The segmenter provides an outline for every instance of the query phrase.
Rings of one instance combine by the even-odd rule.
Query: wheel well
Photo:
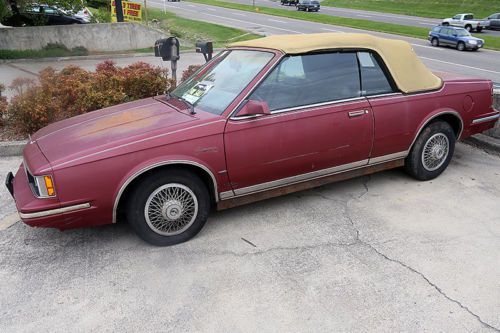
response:
[[[210,195],[211,205],[215,207],[216,200],[215,193],[215,189],[211,175],[205,170],[195,165],[179,163],[180,164],[171,164],[159,166],[152,169],[148,170],[134,178],[125,188],[119,199],[116,209],[116,222],[123,221],[126,217],[125,210],[127,201],[134,189],[144,178],[156,173],[164,172],[168,172],[168,170],[177,169],[187,170],[198,176],[203,182],[207,188]]]
[[[453,114],[442,114],[433,119],[430,123],[436,122],[439,121],[443,121],[449,124],[452,128],[455,134],[456,139],[458,140],[460,135],[462,131],[462,122],[459,117]]]

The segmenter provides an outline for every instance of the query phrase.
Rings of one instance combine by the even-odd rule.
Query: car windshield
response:
[[[216,114],[222,114],[231,103],[247,86],[266,65],[272,58],[274,54],[269,52],[244,50],[233,50],[224,52],[214,59],[215,64],[209,65],[208,70],[203,69],[177,87],[170,95],[183,100],[194,107],[200,108],[201,110]]]
[[[456,29],[455,31],[457,35],[458,36],[462,37],[467,36],[471,36],[471,35],[467,30],[463,29]]]

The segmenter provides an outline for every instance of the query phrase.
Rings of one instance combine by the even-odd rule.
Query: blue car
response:
[[[429,33],[428,38],[432,45],[436,47],[441,46],[451,46],[459,50],[459,51],[472,50],[476,51],[484,46],[484,40],[474,37],[465,29],[461,28],[445,26],[435,26]]]

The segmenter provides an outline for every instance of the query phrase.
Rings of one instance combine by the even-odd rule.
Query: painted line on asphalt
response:
[[[325,28],[320,28],[321,30],[333,32],[343,32],[343,31],[331,29]]]
[[[272,19],[268,18],[268,21],[280,23],[286,24],[287,22],[282,21],[280,20]]]
[[[14,213],[3,218],[0,222],[0,231],[8,229],[10,227],[21,220],[18,213]]]
[[[432,23],[418,22],[419,24],[424,25],[431,26],[435,26],[439,24],[435,23],[430,24]]]
[[[370,18],[373,16],[368,15],[356,14],[356,16],[361,17]]]
[[[241,16],[242,17],[246,17],[247,15],[240,13],[233,13],[233,15]]]
[[[500,72],[495,71],[471,66],[461,64],[450,62],[445,61],[427,57],[419,56],[422,59],[431,60],[429,61],[434,61],[451,65],[463,67],[476,70],[487,72],[500,75]]]
[[[259,25],[257,26],[278,30],[300,34],[304,34],[304,32],[272,26],[254,22],[246,21],[238,19],[223,16],[212,14],[200,12],[196,10],[192,10],[180,7],[170,5],[166,5],[166,7],[169,7],[183,10],[196,13],[202,14],[208,16],[214,17],[225,20],[229,20],[247,24],[254,25]],[[231,10],[227,12],[231,13]],[[260,15],[262,14],[258,14],[256,15]]]
[[[387,18],[400,19],[417,21],[421,21],[421,22],[425,21],[425,18],[418,17],[414,17],[402,15],[392,14],[392,15],[376,13],[374,12],[369,12],[370,15],[374,16],[378,16]],[[323,6],[322,8],[333,11],[337,11],[344,12],[352,14],[356,14],[359,12],[352,10],[347,9],[343,9],[336,7],[331,7],[325,8],[328,6]],[[430,20],[426,22],[432,23],[434,22]]]
[[[446,49],[442,48],[439,48],[431,46],[428,46],[416,44],[411,43],[412,47],[413,46],[419,47],[432,49],[438,51],[443,51]]]

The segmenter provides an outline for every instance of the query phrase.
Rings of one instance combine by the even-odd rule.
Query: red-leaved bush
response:
[[[186,80],[198,70],[202,65],[189,65],[187,69],[183,71],[181,81],[182,82]]]
[[[32,133],[52,122],[102,108],[118,104],[161,94],[172,89],[172,80],[167,77],[167,70],[141,62],[135,63],[126,67],[118,67],[110,60],[97,65],[95,72],[88,71],[76,66],[69,66],[59,71],[49,67],[41,71],[38,82],[28,79],[15,79],[10,87],[15,92],[7,108],[0,103],[0,111],[5,113],[5,125],[9,126],[18,133],[24,135]]]
[[[6,97],[2,96],[2,93],[5,89],[4,85],[0,84],[0,126],[3,126],[4,122],[4,118],[7,112],[7,108],[8,106]]]

